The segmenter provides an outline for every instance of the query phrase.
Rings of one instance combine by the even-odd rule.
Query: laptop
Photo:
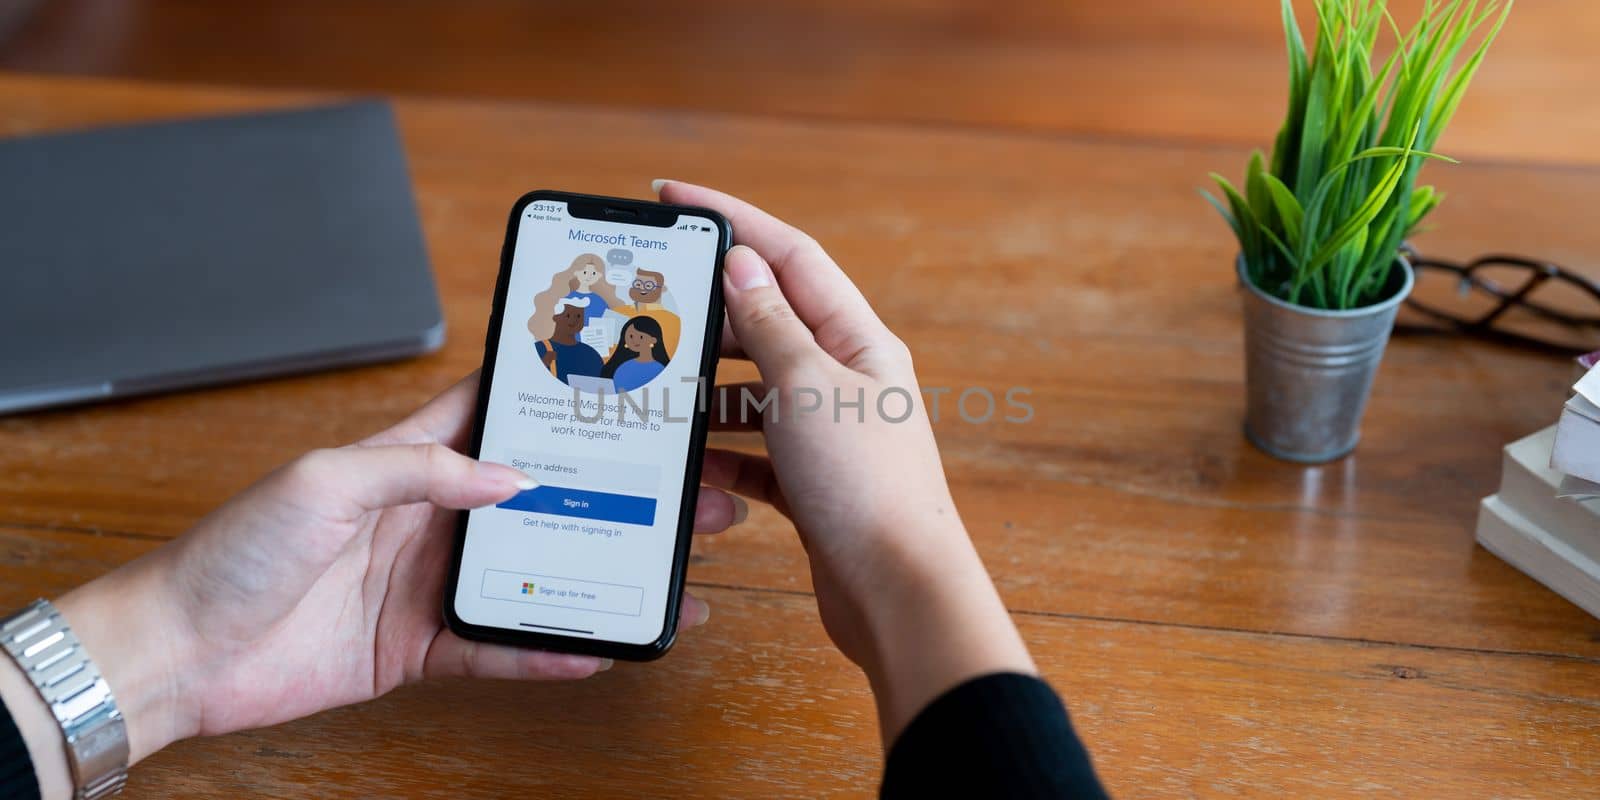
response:
[[[403,150],[387,103],[361,102],[327,107],[132,126],[0,140],[0,389],[0,414],[409,357],[433,351],[443,344],[444,323],[418,220]]]

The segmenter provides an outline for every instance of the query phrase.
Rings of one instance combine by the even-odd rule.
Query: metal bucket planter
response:
[[[1411,264],[1399,256],[1399,269],[1392,270],[1386,299],[1374,305],[1346,311],[1329,311],[1298,306],[1268,295],[1250,283],[1242,256],[1236,260],[1245,317],[1247,405],[1245,435],[1257,447],[1273,457],[1300,463],[1320,463],[1340,458],[1353,451],[1359,439],[1361,418],[1399,306],[1412,290],[1415,281]]]

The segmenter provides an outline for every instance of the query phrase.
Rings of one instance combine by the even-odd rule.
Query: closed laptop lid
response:
[[[321,108],[120,127],[0,141],[0,375],[0,412],[411,355],[432,349],[442,343],[443,321],[418,221],[401,144],[388,106],[378,101]]]

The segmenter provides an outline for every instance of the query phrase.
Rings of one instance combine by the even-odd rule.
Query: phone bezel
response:
[[[717,212],[703,208],[549,190],[535,190],[520,197],[510,212],[489,323],[468,454],[476,459],[480,455],[487,407],[504,320],[507,293],[522,216],[527,206],[540,200],[565,202],[574,216],[600,221],[619,222],[605,215],[611,208],[636,215],[637,220],[622,224],[656,227],[672,226],[684,214],[710,219],[718,230],[700,373],[707,394],[714,388],[724,315],[722,276],[724,255],[731,245],[733,231],[727,220]],[[464,552],[468,512],[458,513],[450,570],[443,598],[443,614],[449,630],[466,639],[634,661],[659,659],[675,643],[709,422],[708,402],[697,402],[691,429],[680,514],[662,630],[654,642],[639,644],[479,625],[466,622],[456,613],[455,602]]]

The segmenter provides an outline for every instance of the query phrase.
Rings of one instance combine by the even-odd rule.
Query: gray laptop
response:
[[[402,148],[387,104],[367,102],[332,107],[143,125],[0,140],[0,413],[406,357],[434,350],[443,343],[444,324],[417,217]]]

